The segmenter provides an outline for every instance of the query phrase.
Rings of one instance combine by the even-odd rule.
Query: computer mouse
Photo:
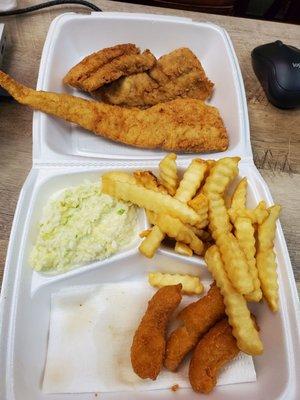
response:
[[[298,48],[285,44],[278,40],[274,42],[262,45],[255,48],[251,54],[253,69],[263,88],[269,101],[277,107],[285,109],[300,107],[300,51]]]

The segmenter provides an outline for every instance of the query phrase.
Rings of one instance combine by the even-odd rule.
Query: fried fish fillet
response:
[[[198,100],[192,99],[178,99],[170,102],[157,105],[145,110],[135,109],[128,109],[87,100],[66,94],[38,91],[24,86],[15,81],[11,77],[0,71],[0,85],[5,89],[18,101],[33,108],[61,118],[79,125],[84,128],[93,132],[97,135],[119,142],[138,147],[154,149],[161,148],[168,151],[185,152],[225,151],[228,146],[228,139],[225,127],[217,109]]]
[[[71,69],[63,79],[64,83],[88,92],[94,91],[105,84],[116,80],[123,76],[128,76],[136,73],[140,73],[149,69],[155,64],[156,59],[151,52],[147,50],[140,54],[140,50],[133,44],[122,44],[116,46],[104,49],[90,55],[85,58]]]
[[[176,370],[185,356],[196,346],[200,337],[204,334],[218,321],[225,316],[225,309],[222,296],[218,287],[213,283],[206,296],[195,302],[190,304],[179,313],[178,318],[185,324],[173,331],[167,341],[166,356],[164,364],[166,368],[172,371]]]
[[[161,57],[151,69],[146,72],[136,74],[117,80],[109,85],[105,85],[94,93],[95,97],[107,103],[112,104],[129,107],[139,107],[144,108],[152,106],[159,103],[170,101],[177,98],[192,98],[205,100],[211,96],[213,84],[206,76],[205,72],[200,62],[190,49],[186,48],[179,48],[168,54]]]
[[[189,368],[189,380],[194,391],[209,394],[215,386],[217,382],[217,377],[221,368],[235,357],[236,357],[239,352],[235,338],[232,334],[232,329],[228,322],[227,318],[224,318],[210,329],[199,342],[193,353]]]
[[[143,379],[149,378],[155,380],[159,373],[162,367],[165,354],[165,347],[166,341],[165,337],[167,324],[174,311],[180,303],[182,297],[181,293],[182,285],[178,284],[164,287],[158,290],[149,302],[148,307],[135,333],[131,349],[131,361],[133,369],[138,376]]]

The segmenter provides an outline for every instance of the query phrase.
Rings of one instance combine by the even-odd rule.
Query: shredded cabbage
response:
[[[117,200],[101,192],[101,184],[88,182],[79,186],[66,189],[54,198],[50,199],[49,203],[45,206],[39,228],[39,233],[34,247],[30,256],[30,264],[36,271],[63,271],[92,261],[104,259],[115,253],[123,247],[131,243],[137,235],[137,211],[135,206],[130,203]]]

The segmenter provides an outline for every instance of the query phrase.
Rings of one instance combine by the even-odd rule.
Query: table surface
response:
[[[300,255],[299,251],[300,193],[300,110],[283,111],[272,106],[268,101],[252,70],[250,54],[251,50],[258,45],[279,39],[288,44],[299,46],[300,40],[300,26],[206,14],[108,1],[92,1],[105,11],[137,12],[186,16],[198,21],[210,21],[224,27],[231,37],[241,68],[245,84],[249,113],[251,132],[251,140],[255,163],[268,185],[275,201],[283,206],[281,221],[290,255],[298,288],[300,292]],[[0,244],[0,283],[2,277],[10,231],[16,205],[20,190],[32,164],[32,111],[14,102],[6,101],[1,103],[0,112],[0,220],[1,227]],[[14,77],[27,85],[35,87],[43,44],[51,21],[61,13],[75,9],[79,12],[89,12],[85,8],[64,6],[46,10],[30,15],[0,19],[7,24],[8,44],[3,68]],[[18,1],[19,7],[38,3],[41,1]]]

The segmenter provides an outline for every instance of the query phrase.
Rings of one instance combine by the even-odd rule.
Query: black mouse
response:
[[[256,47],[251,53],[252,59],[252,64],[254,71],[262,86],[270,102],[277,107],[285,109],[290,108],[295,108],[300,106],[300,50],[292,46],[286,45],[280,41],[274,42]]]

